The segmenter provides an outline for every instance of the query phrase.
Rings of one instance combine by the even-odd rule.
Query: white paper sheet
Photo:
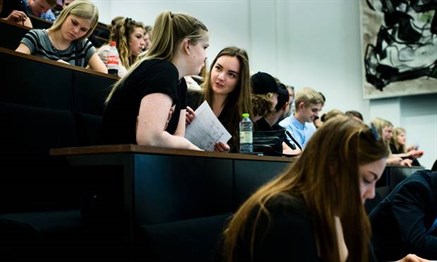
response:
[[[192,122],[187,126],[185,136],[187,139],[200,148],[206,151],[214,151],[214,145],[219,142],[227,143],[232,136],[221,123],[216,116],[206,101],[204,101],[195,111],[196,116]]]

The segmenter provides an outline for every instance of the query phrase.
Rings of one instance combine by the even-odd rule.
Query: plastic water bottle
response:
[[[242,116],[243,117],[239,124],[239,133],[240,149],[240,153],[252,153],[253,151],[253,124],[250,118],[248,113],[243,113]]]
[[[118,76],[119,64],[119,55],[118,51],[116,47],[116,43],[115,41],[111,41],[110,44],[110,48],[107,57],[107,63],[108,73],[113,75]]]

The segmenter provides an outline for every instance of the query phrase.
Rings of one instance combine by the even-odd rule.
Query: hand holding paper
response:
[[[197,109],[195,112],[196,116],[192,121],[186,128],[185,137],[194,144],[200,148],[206,151],[214,151],[214,145],[220,142],[226,144],[232,136],[221,123],[216,116],[206,101],[204,101]]]

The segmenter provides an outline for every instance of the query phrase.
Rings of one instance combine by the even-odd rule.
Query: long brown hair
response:
[[[227,95],[224,107],[228,113],[224,118],[223,124],[227,130],[231,133],[233,141],[231,144],[237,146],[238,144],[238,125],[241,119],[242,113],[248,113],[252,115],[251,93],[250,84],[250,78],[249,59],[246,50],[233,46],[224,48],[220,51],[210,65],[210,69],[205,79],[202,90],[203,90],[202,100],[206,100],[212,106],[214,98],[214,93],[212,89],[211,77],[211,73],[218,59],[223,56],[236,57],[240,64],[240,70],[237,84],[233,91]]]
[[[224,256],[227,262],[234,261],[235,249],[238,245],[239,238],[246,229],[252,234],[250,241],[253,256],[254,237],[256,233],[256,225],[261,214],[269,215],[265,204],[272,198],[280,194],[302,197],[312,218],[312,222],[319,250],[319,255],[323,261],[332,262],[340,261],[339,250],[334,216],[338,216],[342,223],[344,238],[348,251],[348,261],[361,262],[368,261],[368,246],[370,239],[370,224],[360,196],[359,166],[379,160],[387,157],[389,153],[384,144],[370,128],[361,122],[346,116],[338,116],[329,120],[317,130],[310,140],[299,158],[293,162],[285,172],[259,189],[243,204],[235,214],[224,233]],[[247,219],[252,210],[258,210],[257,216],[254,221],[253,227],[247,228]]]

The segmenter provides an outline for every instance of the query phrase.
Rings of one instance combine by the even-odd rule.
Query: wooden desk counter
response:
[[[120,166],[123,179],[123,200],[124,210],[131,221],[140,224],[151,224],[168,222],[232,212],[259,186],[285,169],[293,159],[282,157],[260,156],[228,153],[208,152],[150,147],[134,145],[109,145],[107,146],[98,146],[51,149],[51,156],[66,156],[71,164],[75,166]]]

